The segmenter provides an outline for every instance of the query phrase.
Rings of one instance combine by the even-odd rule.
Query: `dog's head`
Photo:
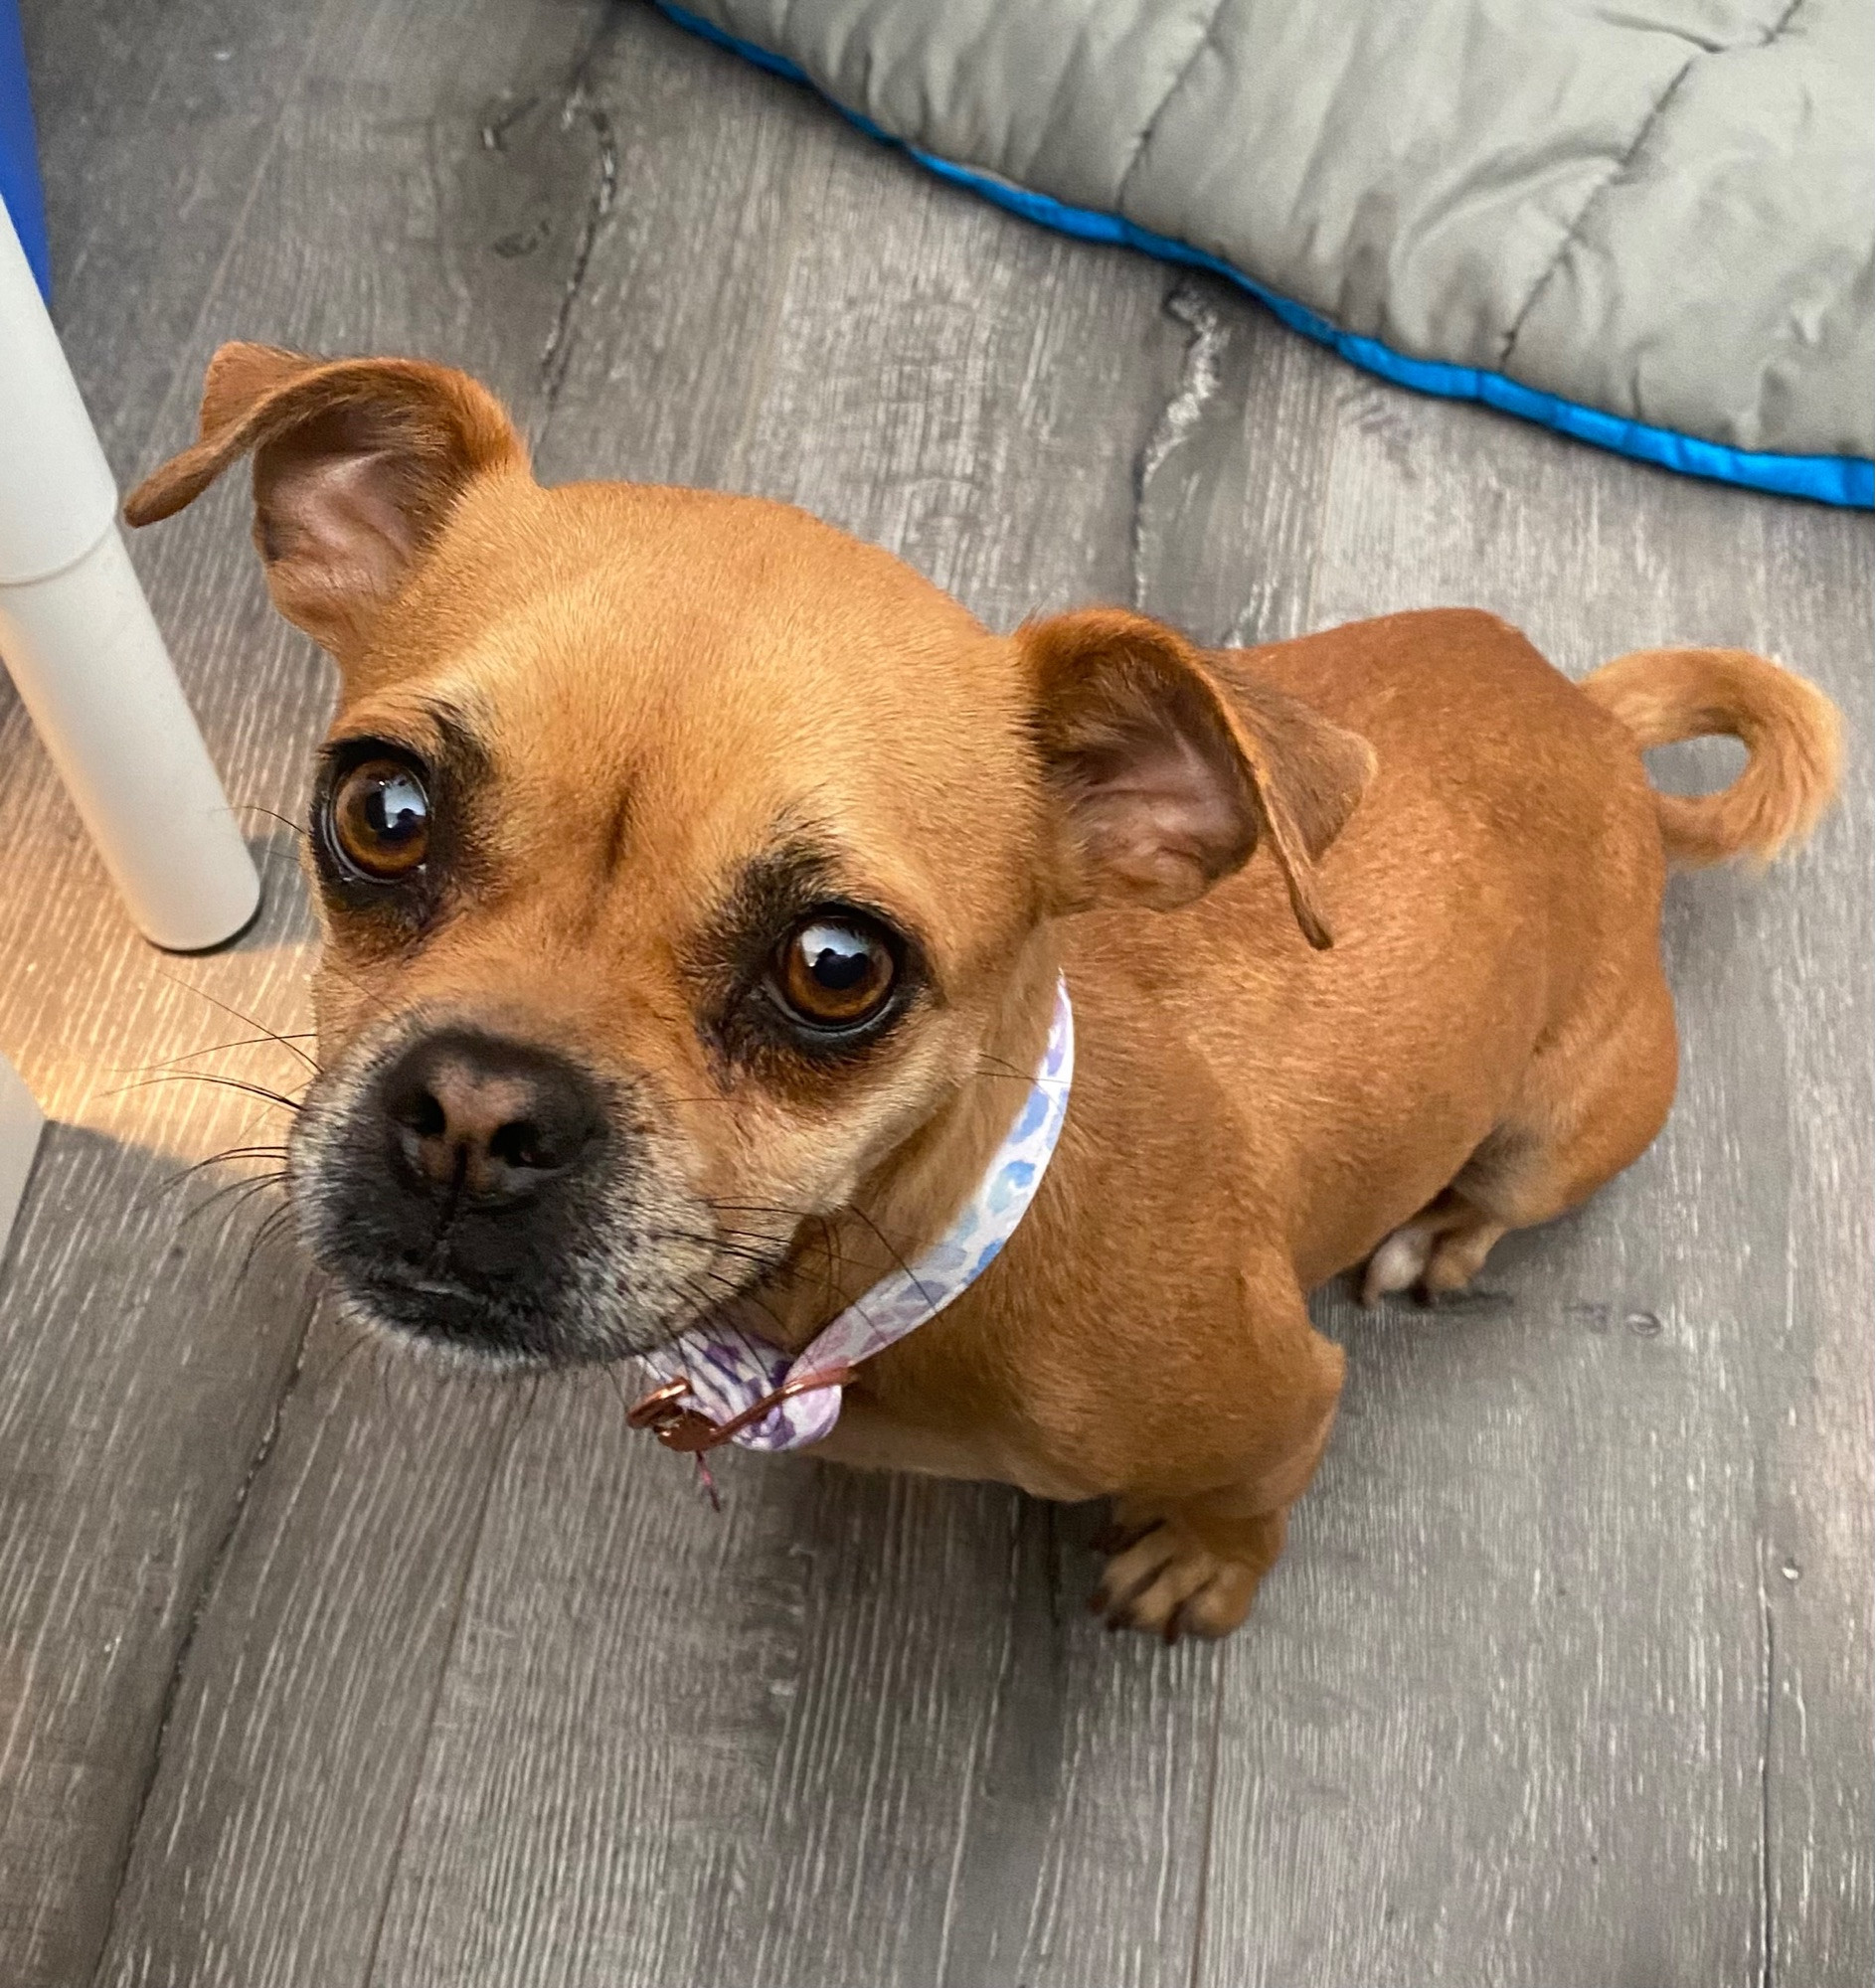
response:
[[[1117,610],[1059,617],[998,638],[901,563],[787,507],[754,499],[616,483],[541,488],[501,408],[475,382],[435,366],[388,359],[326,363],[240,344],[218,353],[205,388],[200,441],[147,479],[125,508],[136,525],[171,515],[243,454],[254,455],[255,535],[276,605],[333,655],[342,696],[315,777],[308,844],[326,941],[314,990],[321,1068],[291,1135],[290,1185],[312,1247],[354,1311],[384,1326],[497,1359],[572,1362],[647,1349],[781,1268],[809,1221],[847,1208],[951,1106],[1053,979],[1053,922],[1098,905],[1183,906],[1269,841],[1305,933],[1326,943],[1311,865],[1353,806],[1371,764],[1366,746],[1274,691],[1228,694],[1179,635]]]

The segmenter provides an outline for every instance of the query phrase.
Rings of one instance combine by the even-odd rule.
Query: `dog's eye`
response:
[[[775,953],[770,983],[783,1009],[796,1020],[815,1030],[848,1030],[869,1021],[883,1009],[894,988],[899,966],[895,952],[880,929],[854,913],[818,913],[796,925]]]
[[[328,807],[331,841],[344,861],[368,878],[392,883],[411,874],[425,861],[429,841],[429,801],[421,777],[409,764],[389,758],[372,758],[350,769],[335,786]]]

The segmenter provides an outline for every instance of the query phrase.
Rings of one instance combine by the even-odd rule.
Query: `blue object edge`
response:
[[[43,297],[51,303],[50,257],[34,122],[28,85],[23,34],[16,0],[0,0],[0,202],[17,235]]]
[[[1749,451],[1631,420],[1525,386],[1500,373],[1407,356],[1371,338],[1343,331],[1305,306],[1281,296],[1218,256],[1115,216],[1073,206],[913,146],[829,95],[793,61],[731,34],[671,0],[655,2],[676,25],[785,80],[808,85],[865,134],[905,152],[928,170],[1041,226],[1084,240],[1134,248],[1166,261],[1199,267],[1229,279],[1261,301],[1285,325],[1378,377],[1427,395],[1475,401],[1620,454],[1684,473],[1760,491],[1869,510],[1876,502],[1876,462],[1853,456],[1793,455]]]

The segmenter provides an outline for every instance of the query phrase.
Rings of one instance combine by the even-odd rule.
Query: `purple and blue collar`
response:
[[[633,1426],[649,1426],[668,1447],[700,1453],[725,1441],[767,1452],[798,1448],[824,1438],[839,1417],[843,1388],[858,1365],[910,1333],[960,1296],[997,1256],[1022,1221],[1050,1163],[1065,1119],[1075,1064],[1073,1018],[1066,982],[1059,979],[1047,1048],[1027,1097],[974,1192],[941,1239],[846,1308],[794,1356],[704,1321],[642,1359],[659,1384],[629,1411]]]

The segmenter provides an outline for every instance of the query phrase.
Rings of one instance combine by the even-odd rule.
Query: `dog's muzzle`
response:
[[[685,1293],[715,1254],[708,1218],[662,1184],[626,1098],[561,1053],[492,1029],[451,1024],[407,1028],[386,1045],[317,1080],[292,1136],[288,1177],[312,1253],[335,1278],[346,1309],[384,1328],[497,1362],[570,1364],[642,1351],[696,1309]]]

